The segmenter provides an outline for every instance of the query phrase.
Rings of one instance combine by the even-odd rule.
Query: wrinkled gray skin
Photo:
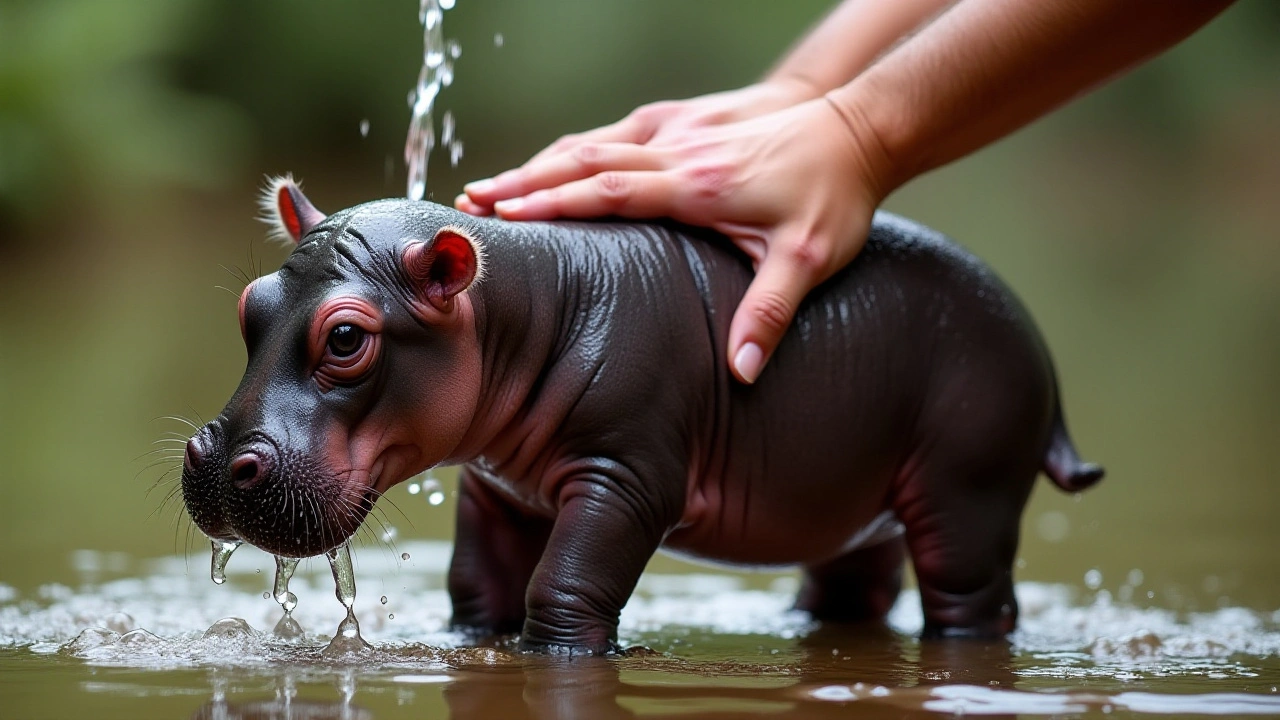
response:
[[[825,621],[881,619],[899,593],[904,556],[910,555],[920,587],[927,635],[992,637],[1013,629],[1017,611],[1011,576],[1021,513],[1037,473],[1044,469],[1063,490],[1077,491],[1101,478],[1101,469],[1080,462],[1064,429],[1052,362],[1027,312],[989,269],[945,237],[907,220],[880,212],[865,249],[853,263],[810,294],[760,380],[752,387],[733,381],[724,356],[730,319],[752,276],[748,262],[723,239],[709,232],[665,225],[590,223],[510,223],[473,217],[430,203],[387,199],[303,223],[301,243],[281,271],[245,293],[250,359],[244,382],[221,415],[193,438],[183,482],[192,517],[211,536],[246,540],[272,551],[298,555],[321,552],[352,534],[378,493],[436,463],[462,463],[455,553],[448,577],[455,625],[485,634],[521,631],[524,650],[601,653],[615,649],[617,619],[648,560],[659,547],[687,556],[747,566],[800,565],[805,575],[797,606]],[[325,391],[302,347],[320,300],[345,293],[365,298],[384,315],[380,351],[372,371],[348,385]],[[407,277],[401,259],[407,242],[430,242],[445,225],[460,229],[484,247],[487,276],[444,304],[448,312],[422,312],[423,284]],[[388,436],[360,473],[333,459],[373,455],[331,447],[357,437]],[[345,511],[324,501],[335,494],[345,496]],[[875,523],[888,510],[902,525]]]

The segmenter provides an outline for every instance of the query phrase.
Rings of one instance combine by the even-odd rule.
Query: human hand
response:
[[[800,79],[776,78],[735,90],[714,93],[685,100],[657,102],[643,105],[616,123],[582,133],[565,135],[531,158],[524,167],[561,155],[570,156],[578,148],[595,143],[631,143],[641,145],[668,140],[696,128],[737,122],[762,115],[812,99],[820,94],[815,87]],[[457,208],[476,215],[491,215],[493,202],[542,188],[520,184],[521,168],[496,176],[494,185],[486,186],[483,180],[467,185],[466,194],[458,196],[456,203]]]
[[[652,133],[641,145],[628,138],[645,138],[640,120],[625,128],[613,126],[562,141],[561,150],[543,152],[522,167],[468,186],[456,205],[462,210],[493,208],[506,220],[527,220],[614,215],[632,218],[670,217],[680,222],[713,228],[729,237],[753,262],[757,272],[731,323],[727,353],[733,373],[741,382],[754,382],[789,326],[806,293],[853,259],[863,246],[875,208],[884,197],[879,181],[884,162],[858,120],[823,97],[725,125],[705,121],[721,115],[703,113],[704,122]]]

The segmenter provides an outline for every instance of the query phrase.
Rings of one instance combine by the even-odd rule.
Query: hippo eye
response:
[[[343,324],[335,327],[330,331],[328,342],[328,349],[335,357],[342,358],[348,357],[357,351],[363,343],[365,332],[357,326],[349,324]]]

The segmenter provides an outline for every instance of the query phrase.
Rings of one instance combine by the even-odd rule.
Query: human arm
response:
[[[756,262],[757,274],[736,313],[730,329],[728,356],[738,380],[753,382],[781,338],[805,294],[850,261],[862,248],[874,209],[892,191],[915,176],[967,154],[1019,128],[1080,93],[1180,41],[1230,4],[1230,0],[1169,0],[1165,2],[1097,0],[963,0],[852,81],[820,98],[741,122],[692,129],[676,138],[639,145],[609,142],[587,142],[568,156],[546,157],[523,168],[495,207],[502,217],[515,220],[614,214],[634,218],[666,216],[723,231]]]
[[[739,89],[715,93],[679,101],[662,101],[643,105],[618,122],[590,131],[563,136],[533,157],[524,167],[498,175],[492,180],[470,183],[455,202],[459,209],[479,215],[491,214],[494,202],[554,186],[555,177],[527,172],[549,159],[573,161],[572,152],[583,145],[610,142],[644,144],[656,141],[676,141],[692,129],[741,121],[767,114],[817,97],[848,82],[912,30],[927,22],[955,0],[846,0],[835,7],[758,82]]]

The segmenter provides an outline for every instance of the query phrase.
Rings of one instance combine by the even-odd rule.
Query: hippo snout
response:
[[[293,557],[316,556],[344,542],[359,526],[372,506],[372,497],[357,493],[313,460],[308,453],[283,451],[273,439],[258,431],[231,439],[219,420],[200,428],[187,442],[182,477],[183,498],[194,523],[211,538],[226,541],[244,541],[275,554]]]

